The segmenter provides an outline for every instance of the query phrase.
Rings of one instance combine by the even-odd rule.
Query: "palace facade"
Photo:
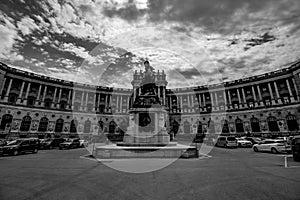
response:
[[[217,133],[232,134],[275,135],[291,135],[298,134],[300,119],[300,95],[300,61],[298,60],[287,67],[276,71],[233,81],[216,84],[174,89],[168,89],[166,74],[162,71],[155,72],[156,92],[161,103],[169,113],[169,118],[167,126],[168,130],[176,134]],[[53,136],[73,136],[77,134],[83,134],[102,135],[108,133],[117,135],[125,132],[128,125],[128,111],[141,90],[137,86],[143,76],[143,72],[134,72],[132,81],[133,89],[113,88],[94,85],[82,84],[44,76],[16,69],[0,62],[0,134],[2,138],[7,136],[26,137],[37,136],[41,138]]]

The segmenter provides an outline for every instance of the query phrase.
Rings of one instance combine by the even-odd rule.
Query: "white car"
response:
[[[237,138],[237,141],[238,147],[252,147],[252,142],[249,141],[245,139],[241,138]]]
[[[261,141],[257,144],[253,145],[253,150],[256,152],[262,151],[266,152],[270,152],[275,154],[276,153],[284,153],[290,151],[291,151],[291,146],[287,144],[287,142],[283,140],[271,139],[267,139],[262,141]]]

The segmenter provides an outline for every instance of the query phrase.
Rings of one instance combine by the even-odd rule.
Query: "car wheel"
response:
[[[19,155],[19,151],[18,150],[14,150],[12,154],[14,156],[15,156]]]
[[[36,148],[31,152],[33,153],[37,153],[38,151],[38,149]]]
[[[276,148],[271,148],[271,153],[275,154],[279,153],[278,152]]]
[[[258,148],[256,147],[255,147],[252,149],[256,152],[258,152]]]

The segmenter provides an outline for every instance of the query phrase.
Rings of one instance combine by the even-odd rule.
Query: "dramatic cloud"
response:
[[[183,87],[231,80],[267,72],[284,67],[286,64],[299,59],[300,51],[300,2],[296,0],[221,0],[123,0],[109,0],[101,1],[87,0],[63,1],[59,0],[41,1],[23,0],[25,1],[4,1],[0,3],[0,61],[22,69],[56,77],[86,83],[131,88],[130,81],[135,70],[143,70],[142,61],[148,59],[156,70],[165,71],[168,77],[168,87]]]

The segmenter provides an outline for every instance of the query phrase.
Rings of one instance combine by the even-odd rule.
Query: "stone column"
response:
[[[22,81],[21,89],[18,97],[17,103],[21,103],[23,91],[24,89],[25,81]]]
[[[292,92],[288,79],[286,79],[286,81],[289,93],[291,102],[295,102],[294,96],[293,96]]]
[[[39,105],[40,97],[41,89],[42,85],[40,83],[38,92],[37,97],[35,103],[36,106]]]
[[[206,104],[206,99],[204,98],[206,98],[204,93],[203,95],[203,99],[204,111],[207,111]]]
[[[191,102],[192,112],[195,112],[194,105],[194,99],[195,97],[192,93],[191,98]]]
[[[84,107],[84,111],[87,111],[87,107],[88,103],[89,92],[86,92],[86,95]]]
[[[10,92],[13,79],[14,78],[10,78],[10,80],[7,91],[6,92],[4,100],[6,103],[8,101],[8,97]]]
[[[0,99],[2,99],[2,95],[4,87],[6,83],[7,79],[8,78],[4,77],[3,83],[0,90]]]
[[[262,98],[261,91],[259,85],[257,85],[257,87],[259,98],[259,103],[261,106],[263,99]]]
[[[244,88],[242,86],[242,88],[243,102],[245,107],[249,107],[248,106],[246,99]]]
[[[191,105],[190,104],[190,95],[187,95],[187,96],[188,109],[190,109]]]
[[[213,93],[215,94],[215,99],[216,105],[216,109],[219,110],[218,96],[217,92]]]
[[[25,96],[25,99],[24,103],[26,106],[28,99],[28,97],[30,89],[31,84],[29,81],[27,88]]]
[[[67,99],[68,102],[67,103],[69,107],[70,110],[71,106],[70,108],[71,102],[71,92],[72,90],[70,88],[68,95],[68,101]]]
[[[183,98],[181,94],[180,96],[180,107],[182,113],[183,111]]]
[[[211,103],[212,111],[216,110],[215,109],[215,106],[212,92],[209,92]]]
[[[269,81],[268,86],[268,88],[270,93],[272,105],[273,104],[274,106],[275,102],[272,89]]]
[[[76,92],[74,88],[72,88],[74,89],[69,91],[73,91],[72,94],[72,102],[70,102],[71,108],[73,111],[74,109],[74,105],[76,94]]]
[[[297,101],[299,101],[299,97],[297,85],[296,85],[294,77],[292,77],[292,80],[294,88],[296,93]]]
[[[224,102],[225,106],[225,110],[227,110],[228,107],[227,102],[226,91],[224,89],[223,94]]]
[[[105,94],[105,109],[108,113],[109,105],[108,98],[108,94],[109,93]],[[135,96],[134,97],[135,99]]]
[[[59,93],[57,105],[56,105],[58,109],[60,107],[60,103],[61,99],[62,91],[63,88],[59,88]]]
[[[119,108],[121,114],[123,111],[123,95],[120,95],[120,110]]]
[[[277,100],[279,104],[283,104],[282,103],[279,93],[276,81],[274,81],[274,85],[276,94]]]
[[[237,93],[239,104],[240,105],[243,107],[243,104],[242,104],[240,95],[239,88],[237,88]]]
[[[53,99],[52,104],[52,108],[56,107],[56,99],[57,87],[55,87]]]
[[[82,92],[81,97],[81,103],[80,108],[81,106],[81,111],[84,111],[84,91],[80,91]]]
[[[158,86],[158,95],[159,101],[161,99],[160,92],[160,86]]]
[[[202,95],[201,94],[197,94],[195,95],[199,95],[198,102],[199,100],[199,107],[200,111],[203,111],[202,101],[201,97],[202,99]]]
[[[45,85],[43,95],[41,104],[42,104],[43,107],[45,105],[45,101],[44,103],[47,91],[47,85]]]
[[[229,109],[232,109],[232,102],[231,97],[230,90],[227,91],[228,95],[229,107]]]
[[[127,111],[128,111],[130,107],[129,102],[130,104],[130,97],[127,97]]]
[[[252,84],[251,89],[252,89],[252,93],[254,101],[255,107],[259,106],[258,105],[258,104],[255,92],[254,87]]]
[[[116,111],[118,114],[119,110],[119,97],[120,96],[116,95]]]

